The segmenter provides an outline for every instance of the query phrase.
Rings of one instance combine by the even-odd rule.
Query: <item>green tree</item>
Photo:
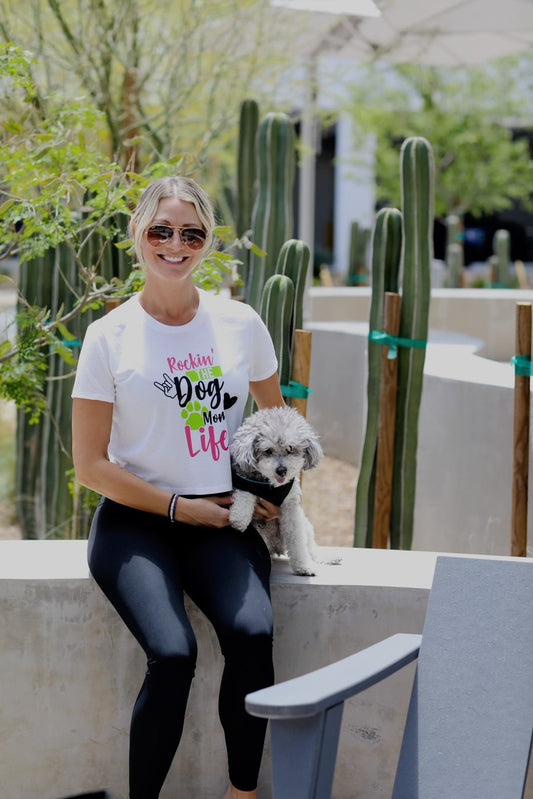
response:
[[[48,96],[41,92],[33,77],[36,63],[28,53],[12,45],[0,45],[0,97],[4,98],[0,139],[0,251],[2,259],[12,255],[23,263],[40,259],[60,244],[72,265],[68,269],[59,262],[57,267],[62,287],[60,295],[69,299],[52,308],[52,297],[47,303],[37,302],[30,296],[20,295],[15,329],[0,332],[0,396],[24,408],[35,422],[46,408],[44,386],[47,376],[47,355],[58,354],[70,365],[74,365],[68,342],[73,337],[68,329],[83,313],[101,308],[106,300],[128,295],[143,283],[140,269],[130,269],[121,279],[106,268],[111,248],[129,249],[131,244],[127,237],[126,224],[130,212],[144,186],[155,177],[187,171],[182,157],[155,162],[139,174],[126,171],[115,161],[110,160],[99,145],[105,130],[103,115],[92,107],[59,94]],[[214,287],[235,264],[234,258],[221,251],[216,251],[198,274],[198,282],[205,287]],[[218,235],[227,238],[229,232],[221,227]]]
[[[531,108],[531,55],[494,64],[481,69],[442,69],[413,66],[399,66],[394,69],[374,65],[362,70],[357,86],[353,87],[350,109],[360,131],[376,135],[376,171],[378,200],[395,205],[399,203],[398,156],[402,141],[409,136],[423,136],[431,141],[435,157],[435,212],[440,217],[468,212],[479,215],[509,208],[517,199],[529,204],[533,177],[533,165],[526,138],[514,137],[511,129],[529,125],[530,120],[523,110]]]
[[[203,165],[204,175],[210,182],[226,157],[228,143],[233,140],[240,102],[252,92],[260,102],[272,97],[272,85],[286,67],[290,52],[290,34],[272,12],[266,0],[94,0],[0,0],[0,40],[15,43],[32,52],[38,61],[37,79],[47,95],[61,89],[62,94],[82,98],[102,114],[108,157],[136,170],[139,156],[142,163],[194,153],[196,164]]]

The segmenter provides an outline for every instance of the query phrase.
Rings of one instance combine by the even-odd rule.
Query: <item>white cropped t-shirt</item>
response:
[[[229,444],[242,419],[250,382],[266,379],[276,373],[277,361],[269,332],[258,314],[246,304],[200,291],[200,304],[193,321],[181,326],[168,326],[157,321],[143,309],[136,295],[88,327],[81,350],[72,397],[113,403],[113,418],[108,454],[111,461],[165,490],[185,495],[203,495],[231,490]]]

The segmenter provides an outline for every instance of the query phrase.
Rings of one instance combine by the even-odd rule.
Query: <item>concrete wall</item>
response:
[[[480,352],[484,357],[508,361],[514,351],[515,307],[517,302],[533,302],[533,291],[527,290],[492,289],[434,289],[431,295],[429,325],[431,329],[451,331],[479,339],[483,342]],[[309,289],[309,320],[313,322],[369,321],[371,288],[320,288]]]
[[[109,790],[113,799],[126,799],[128,728],[131,709],[145,671],[144,657],[134,640],[87,573],[85,558],[86,542],[4,541],[0,543],[0,680],[3,689],[0,707],[0,774],[2,799],[53,799],[101,789]],[[272,585],[275,614],[275,659],[278,680],[294,676],[349,654],[395,632],[421,632],[435,563],[435,554],[343,549],[344,565],[323,567],[316,578],[299,578],[289,574],[285,560],[274,564]],[[338,799],[385,799],[390,793],[413,671],[411,667],[346,706],[334,797]],[[199,660],[182,744],[161,799],[190,795],[203,799],[220,799],[225,781],[225,753],[216,710],[221,661],[212,629],[194,605],[188,605],[199,642]],[[261,780],[262,798],[270,796],[270,764],[268,745]]]

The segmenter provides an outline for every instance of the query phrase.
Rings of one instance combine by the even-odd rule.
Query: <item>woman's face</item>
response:
[[[160,200],[157,213],[145,232],[142,239],[142,249],[143,261],[146,266],[148,279],[150,274],[161,279],[176,281],[190,278],[195,268],[201,260],[205,250],[205,242],[198,248],[200,241],[194,234],[192,230],[202,231],[202,226],[193,203],[180,199],[170,197]],[[181,229],[173,231],[173,236],[164,242],[164,234],[161,238],[147,233],[155,226],[164,226]],[[190,247],[185,243],[189,238],[192,242]],[[182,228],[188,229],[182,235]],[[164,227],[159,231],[165,233]]]

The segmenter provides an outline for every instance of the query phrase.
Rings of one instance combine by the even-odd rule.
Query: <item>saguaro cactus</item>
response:
[[[402,207],[403,215],[403,268],[402,307],[399,338],[410,340],[411,346],[400,346],[398,354],[398,392],[396,422],[394,473],[391,521],[391,546],[395,548],[410,549],[412,544],[416,479],[419,410],[421,401],[431,288],[431,268],[433,257],[434,183],[434,165],[431,144],[423,137],[413,137],[404,142],[401,152]]]
[[[447,246],[446,253],[446,263],[447,267],[446,286],[450,288],[460,288],[462,283],[462,276],[464,265],[464,252],[463,247],[458,243],[452,242]]]
[[[259,106],[255,100],[247,99],[241,104],[240,117],[237,162],[237,183],[235,217],[235,226],[237,235],[240,239],[252,228],[252,213],[255,195],[256,184],[257,152],[256,141],[259,117]],[[241,269],[242,280],[246,284],[247,280],[250,252],[245,249],[238,254],[242,262]]]
[[[251,252],[248,277],[245,289],[245,300],[259,311],[262,289],[268,279],[274,272],[279,252],[284,242],[293,236],[293,194],[295,163],[295,136],[293,123],[285,113],[269,113],[259,125],[257,139],[258,164],[257,181],[257,193],[252,216],[252,241],[266,253],[266,257],[260,257]]]
[[[43,417],[38,425],[32,424],[23,410],[18,412],[16,442],[16,499],[17,515],[25,538],[61,538],[84,537],[89,514],[82,508],[75,508],[69,488],[67,473],[72,467],[71,454],[71,394],[77,352],[87,326],[101,311],[88,310],[68,324],[73,339],[64,343],[73,356],[72,364],[55,352],[49,352],[47,360],[46,398],[50,410]],[[79,289],[78,265],[72,252],[65,243],[39,257],[20,265],[20,292],[28,302],[51,309],[52,318],[62,306],[66,312],[73,308],[76,299],[72,287]],[[130,267],[127,255],[96,233],[86,242],[81,256],[85,264],[99,264],[99,272],[107,281],[116,276],[124,279]],[[125,229],[126,217],[118,217],[113,223],[116,230]]]
[[[361,227],[357,221],[353,221],[351,225],[350,234],[350,242],[347,283],[354,286],[368,284],[367,254],[368,246],[371,236],[371,230]]]
[[[510,235],[508,230],[504,229],[500,229],[495,232],[493,239],[493,248],[494,254],[491,260],[493,267],[492,283],[494,287],[507,288],[511,286],[510,257]]]
[[[367,411],[365,435],[356,493],[354,546],[372,546],[372,538],[375,486],[375,475],[379,417],[379,403],[381,380],[381,345],[369,340],[368,348]],[[384,318],[384,300],[386,291],[397,292],[402,242],[402,215],[396,208],[384,208],[377,215],[372,244],[372,287],[369,331],[382,331]]]

